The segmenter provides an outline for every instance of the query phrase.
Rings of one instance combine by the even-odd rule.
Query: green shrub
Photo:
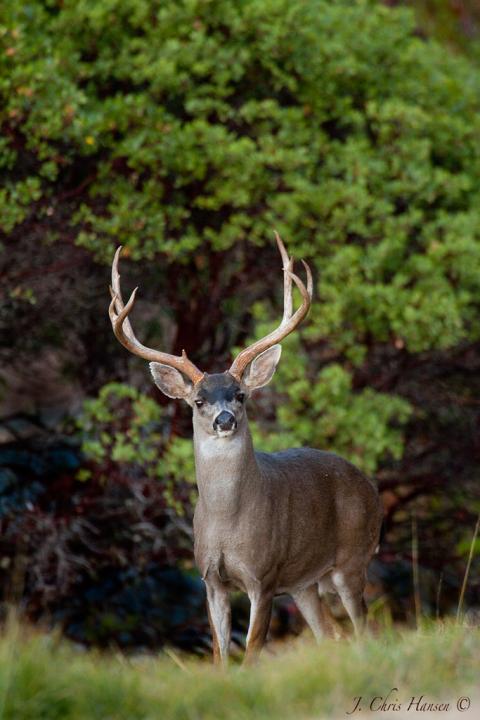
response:
[[[179,515],[184,515],[185,506],[194,503],[195,493],[188,491],[188,483],[194,482],[193,454],[190,441],[177,436],[169,437],[168,421],[157,403],[131,386],[119,383],[109,383],[101,389],[97,398],[86,400],[76,423],[82,435],[82,450],[87,460],[91,461],[95,473],[108,478],[112,461],[121,472],[135,476],[144,475],[159,482],[165,502]],[[92,471],[82,468],[77,475],[79,480],[88,480]]]
[[[372,472],[383,458],[401,454],[401,430],[409,415],[406,402],[378,391],[369,375],[366,388],[352,377],[369,362],[374,349],[387,347],[398,354],[442,350],[479,337],[480,171],[478,74],[466,60],[450,56],[441,46],[416,38],[412,12],[366,1],[324,0],[255,0],[229,1],[111,0],[56,3],[5,1],[0,12],[0,115],[4,131],[0,151],[4,182],[0,197],[0,223],[7,234],[33,216],[41,223],[59,211],[68,195],[67,232],[100,260],[110,261],[114,244],[124,243],[132,259],[144,263],[162,252],[164,283],[172,263],[203,272],[204,279],[213,281],[212,255],[247,241],[259,247],[271,242],[271,229],[276,226],[296,255],[308,258],[316,268],[316,301],[302,340],[305,357],[297,368],[290,357],[280,377],[290,405],[279,413],[279,424],[294,440],[336,447]],[[232,327],[242,314],[238,302],[229,301]],[[310,385],[299,400],[302,372]],[[324,370],[325,356],[337,364]],[[297,415],[308,404],[308,418]]]

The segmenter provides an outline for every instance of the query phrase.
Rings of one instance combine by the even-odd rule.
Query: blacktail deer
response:
[[[366,606],[363,597],[367,566],[378,543],[382,516],[378,492],[372,483],[352,464],[332,453],[309,448],[297,448],[272,453],[256,452],[253,447],[246,411],[246,402],[253,391],[266,385],[271,379],[281,355],[280,342],[298,326],[309,310],[312,294],[312,276],[306,262],[307,287],[293,271],[293,263],[280,238],[275,235],[283,262],[284,284],[284,314],[279,327],[241,352],[225,373],[208,374],[201,371],[189,360],[185,352],[178,356],[147,348],[136,339],[128,316],[135,302],[136,288],[126,304],[122,300],[118,264],[121,248],[117,249],[112,268],[111,302],[109,312],[115,336],[131,352],[149,361],[155,383],[167,397],[185,400],[193,409],[193,436],[198,498],[194,517],[195,559],[206,585],[208,612],[212,633],[215,662],[226,662],[230,643],[231,625],[229,590],[239,589],[247,593],[251,604],[245,660],[254,659],[266,640],[274,595],[287,593],[292,596],[317,639],[334,635],[335,622],[321,594],[331,591],[337,592],[358,634],[366,620]],[[302,295],[302,305],[293,313],[292,280]]]

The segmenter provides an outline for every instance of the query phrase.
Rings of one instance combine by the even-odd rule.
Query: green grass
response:
[[[267,652],[255,668],[243,668],[235,665],[225,672],[215,670],[208,662],[182,657],[178,666],[173,655],[127,659],[120,655],[107,655],[81,650],[52,635],[44,635],[11,623],[0,641],[0,720],[170,720],[272,718],[283,720],[300,720],[345,717],[354,704],[353,698],[362,694],[366,706],[374,696],[384,695],[393,687],[400,688],[396,696],[406,706],[411,695],[423,695],[431,702],[454,702],[461,695],[478,693],[480,658],[479,630],[438,623],[416,631],[389,630],[380,635],[357,641],[326,641],[318,647],[303,639]],[[367,717],[371,714],[365,710],[349,717]],[[463,716],[475,716],[475,709]],[[376,713],[385,718],[391,714]]]

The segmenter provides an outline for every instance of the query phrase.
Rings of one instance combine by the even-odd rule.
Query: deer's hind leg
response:
[[[366,629],[367,615],[367,607],[363,595],[366,582],[366,573],[364,567],[359,570],[356,566],[354,570],[344,569],[335,570],[332,574],[332,582],[353,624],[356,636],[360,635]]]
[[[317,642],[319,642],[326,637],[331,638],[339,638],[340,634],[337,623],[324,599],[320,597],[317,585],[316,583],[303,590],[291,594],[293,598],[308,625],[311,629]]]

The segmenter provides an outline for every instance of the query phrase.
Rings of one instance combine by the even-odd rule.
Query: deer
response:
[[[214,663],[225,666],[228,661],[231,632],[230,591],[244,591],[250,600],[250,615],[244,663],[255,662],[266,641],[275,595],[287,594],[292,597],[317,641],[338,636],[338,625],[324,597],[330,591],[338,594],[357,636],[365,629],[367,612],[364,594],[367,567],[378,545],[382,520],[381,502],[375,484],[353,465],[334,453],[308,447],[289,449],[271,453],[255,451],[247,417],[246,404],[253,392],[267,385],[272,378],[281,356],[281,341],[295,330],[308,313],[312,301],[313,281],[309,265],[302,260],[306,273],[307,285],[294,272],[294,260],[289,255],[279,235],[274,233],[283,264],[284,294],[283,318],[277,328],[241,351],[226,372],[209,374],[198,369],[184,351],[178,356],[146,347],[135,336],[129,319],[138,288],[134,289],[127,303],[122,300],[118,267],[121,247],[116,250],[112,266],[111,300],[109,314],[115,336],[128,351],[148,361],[155,384],[168,398],[185,400],[192,409],[195,471],[198,496],[193,519],[195,561],[205,584],[208,616],[212,637]],[[293,313],[292,282],[301,295],[301,305]]]

